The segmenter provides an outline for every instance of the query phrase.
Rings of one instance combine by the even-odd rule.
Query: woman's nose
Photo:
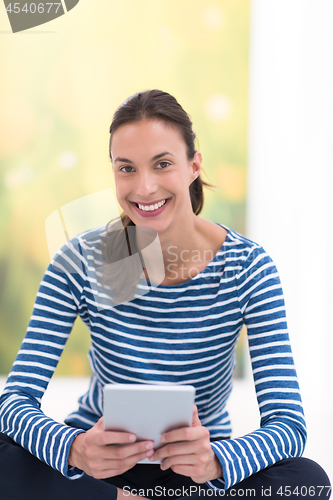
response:
[[[147,197],[151,194],[155,193],[158,189],[157,182],[156,178],[154,174],[150,172],[141,172],[137,178],[136,189],[135,188],[136,194],[137,194],[143,198]]]

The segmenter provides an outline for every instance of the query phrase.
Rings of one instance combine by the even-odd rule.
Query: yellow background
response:
[[[24,32],[12,34],[4,6],[0,4],[0,232],[0,373],[8,374],[27,327],[39,283],[50,260],[45,235],[45,221],[52,212],[76,199],[113,186],[111,166],[108,156],[109,127],[115,110],[127,97],[140,90],[158,88],[173,94],[191,116],[198,139],[197,146],[203,156],[204,179],[219,186],[214,191],[206,190],[206,202],[202,217],[224,224],[245,234],[246,168],[249,0],[140,0],[81,0],[76,7],[58,19]],[[57,374],[84,375],[88,373],[86,354],[89,343],[88,332],[78,319],[57,369]]]

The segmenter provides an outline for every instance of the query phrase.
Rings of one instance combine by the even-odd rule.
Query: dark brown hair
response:
[[[182,136],[186,145],[188,159],[192,160],[196,151],[195,146],[195,140],[196,136],[193,131],[191,119],[178,102],[173,96],[161,90],[147,90],[144,92],[140,92],[127,99],[117,110],[114,115],[110,128],[110,150],[111,148],[112,134],[120,127],[128,123],[138,122],[145,119],[156,120],[161,120],[170,125],[178,129]],[[190,186],[190,195],[193,211],[197,216],[201,211],[204,203],[203,186],[212,187],[214,186],[202,180],[199,175]],[[131,219],[123,211],[121,218],[125,227],[129,224]]]
[[[110,158],[111,156],[111,143],[114,132],[123,125],[141,121],[145,119],[155,119],[164,121],[167,124],[177,129],[181,134],[186,145],[188,160],[192,160],[196,152],[195,143],[196,135],[193,130],[192,126],[192,122],[189,116],[173,96],[163,91],[155,89],[137,93],[127,99],[115,112],[110,128]],[[114,231],[108,232],[109,228],[115,219],[109,222],[107,226],[107,234],[104,244],[103,255],[107,262],[122,261],[122,256],[138,252],[138,248],[133,248],[132,238],[130,243],[126,228],[135,225],[128,215],[124,211],[120,216],[120,220],[122,224],[123,230]],[[202,211],[204,200],[203,187],[216,187],[202,180],[200,175],[190,184],[189,189],[193,213],[197,215]]]

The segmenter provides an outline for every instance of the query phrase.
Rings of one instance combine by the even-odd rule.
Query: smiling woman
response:
[[[123,125],[113,133],[110,149],[111,158],[116,157],[113,161],[115,182],[117,193],[117,197],[121,206],[136,225],[143,225],[142,217],[150,217],[149,226],[155,228],[161,236],[171,224],[170,230],[175,231],[174,223],[180,224],[194,215],[191,205],[189,190],[190,185],[199,176],[201,163],[201,156],[199,152],[195,152],[192,159],[188,160],[186,152],[186,146],[179,132],[160,120],[145,119],[139,122]],[[136,162],[125,162],[119,159],[118,152],[131,150]],[[156,210],[154,205],[168,200],[168,202]],[[145,212],[136,205],[146,206]],[[155,155],[155,151],[167,151]],[[177,223],[174,219],[177,214]],[[163,213],[163,217],[157,216]]]
[[[116,112],[110,130],[110,151],[118,201],[124,212],[118,220],[79,235],[64,245],[50,265],[41,284],[27,333],[7,381],[0,403],[0,491],[12,500],[94,498],[112,500],[136,497],[137,491],[151,499],[161,496],[161,486],[169,498],[191,495],[191,499],[219,494],[238,498],[249,495],[259,497],[301,496],[309,500],[320,497],[323,490],[329,497],[330,485],[327,475],[319,465],[302,457],[307,434],[299,387],[290,344],[283,293],[278,272],[272,260],[261,246],[224,225],[199,218],[203,203],[203,182],[200,178],[201,154],[195,150],[192,122],[173,96],[157,89],[133,95]],[[130,432],[103,429],[103,387],[110,383],[194,385],[196,396],[191,426],[165,431],[159,439],[164,444],[156,450],[152,441],[140,439]],[[79,399],[79,408],[67,417],[63,425],[42,414],[40,403],[78,314],[89,328],[91,337],[90,362],[93,373],[88,391]],[[231,392],[236,347],[242,326],[246,326],[255,387],[261,417],[260,428],[241,437],[231,439],[231,424],[226,404]],[[99,299],[107,295],[108,287],[116,291],[116,301],[100,304]],[[155,284],[159,248],[164,278]],[[107,277],[109,281],[100,294],[95,292],[96,282]],[[153,239],[159,241],[150,253],[146,251]],[[113,271],[108,275],[102,272],[109,267]]]
[[[110,129],[110,157],[112,161],[118,202],[124,211],[121,218],[125,233],[128,226],[147,226],[157,232],[162,249],[165,266],[165,278],[162,284],[178,284],[192,278],[207,266],[208,262],[205,258],[193,268],[184,269],[183,259],[178,259],[180,263],[178,271],[166,248],[173,242],[177,244],[173,247],[179,256],[184,251],[204,253],[209,252],[215,255],[226,237],[226,230],[197,217],[203,206],[203,186],[214,187],[201,179],[200,174],[202,157],[200,152],[195,149],[195,136],[190,118],[173,96],[158,90],[153,90],[135,94],[119,107],[115,114]],[[120,234],[116,241],[108,234],[105,255],[114,255],[114,251],[127,252],[126,239]]]
[[[158,127],[162,126],[161,134],[165,128],[172,129],[177,136],[178,142],[181,137],[183,146],[185,147],[187,161],[192,161],[196,153],[195,142],[196,136],[193,130],[191,121],[189,116],[171,95],[158,90],[149,91],[138,93],[125,101],[118,109],[115,113],[110,128],[110,158],[114,158],[111,152],[114,133],[123,125],[130,125],[134,126],[143,121],[152,121],[160,123],[155,125],[156,133],[158,133]],[[202,210],[203,202],[202,186],[212,186],[201,179],[199,174],[190,189],[193,212],[197,215]],[[166,149],[158,152],[157,155],[148,159],[152,162],[162,159],[165,154],[172,154],[173,146],[171,149]],[[132,164],[131,160],[117,157],[116,160],[124,161],[128,163]],[[128,134],[133,133],[133,128],[127,127]],[[137,155],[137,149],[134,147],[134,154]],[[131,149],[126,149],[128,156]],[[128,142],[126,147],[131,148]],[[126,225],[127,220],[124,221]]]

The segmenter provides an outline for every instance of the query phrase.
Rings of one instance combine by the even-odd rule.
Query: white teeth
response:
[[[141,210],[146,211],[153,211],[159,208],[165,204],[166,202],[166,200],[164,200],[154,205],[146,206],[148,205],[142,205],[138,204],[138,206]]]

